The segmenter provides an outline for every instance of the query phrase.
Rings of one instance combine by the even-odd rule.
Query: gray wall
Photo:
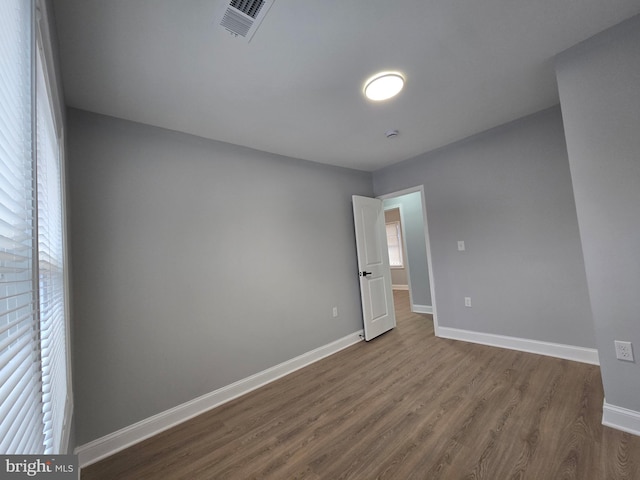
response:
[[[497,128],[434,152],[428,153],[374,173],[374,191],[377,196],[420,184],[424,185],[433,267],[435,298],[440,326],[594,348],[595,342],[560,109],[554,108]],[[457,240],[466,241],[466,252],[457,251]],[[473,308],[464,308],[464,296],[472,297]]]
[[[393,286],[408,286],[407,271],[406,267],[391,267],[391,281]],[[384,214],[385,216],[385,223],[395,222],[399,222],[402,230],[403,226],[399,208],[395,208],[390,210],[385,210]],[[403,236],[403,241],[401,246],[403,262],[405,266],[407,263],[407,255],[404,246],[405,241]]]
[[[579,223],[606,398],[607,403],[640,412],[640,253],[640,15],[561,54],[557,63],[557,76],[564,120]],[[636,363],[627,363],[615,360],[614,339],[634,342]]]
[[[362,325],[351,199],[352,194],[372,196],[371,174],[296,160],[81,111],[68,110],[68,143],[71,243],[73,260],[75,385],[78,444],[82,444],[360,330]],[[339,318],[332,318],[332,306],[338,306]]]
[[[401,207],[404,220],[405,239],[407,250],[407,261],[411,285],[411,298],[413,305],[432,306],[430,287],[423,215],[421,193],[415,192],[382,201],[385,208]]]

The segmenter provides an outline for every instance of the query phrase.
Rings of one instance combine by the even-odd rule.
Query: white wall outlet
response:
[[[457,243],[458,247],[458,251],[465,251],[465,242],[463,241],[458,241]]]
[[[332,310],[332,314],[333,318],[339,317],[338,316],[338,307],[336,306],[334,306]]]
[[[632,343],[624,341],[618,341],[614,341],[616,353],[616,358],[620,360],[632,362],[634,361],[633,354]]]
[[[471,298],[469,297],[464,297],[464,301],[465,307],[470,307],[472,306],[471,302]]]

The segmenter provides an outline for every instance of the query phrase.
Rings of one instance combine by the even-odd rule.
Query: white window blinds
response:
[[[35,306],[36,299],[34,269],[34,206],[32,135],[32,59],[31,2],[20,0],[2,0],[0,6],[0,288],[0,452],[5,453],[44,453],[44,439],[39,347],[39,326]]]
[[[391,222],[386,224],[387,241],[389,254],[390,267],[402,267],[403,265],[402,244],[400,222]]]
[[[61,163],[59,142],[46,79],[46,69],[40,49],[37,51],[37,82],[36,86],[37,98],[37,209],[40,327],[45,435],[45,451],[58,453],[63,433],[63,425],[67,396],[66,331],[63,231],[63,223],[61,179]]]
[[[60,144],[50,99],[45,62],[39,52],[34,56],[35,34],[32,27],[34,10],[31,0],[1,0],[0,5],[0,452],[4,454],[61,454],[68,397],[66,335],[62,184]]]

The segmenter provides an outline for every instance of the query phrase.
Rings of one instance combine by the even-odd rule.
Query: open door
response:
[[[355,232],[361,296],[364,325],[365,340],[370,340],[395,327],[396,324],[391,283],[391,273],[389,265],[383,204],[381,200],[353,195],[353,201]]]

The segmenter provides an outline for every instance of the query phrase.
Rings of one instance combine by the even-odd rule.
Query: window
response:
[[[1,0],[0,5],[0,140],[0,451],[4,454],[21,454],[64,453],[66,413],[70,405],[68,388],[67,320],[64,242],[63,189],[61,142],[55,112],[42,42],[37,42],[34,18],[35,4],[24,0]]]
[[[61,160],[61,152],[51,100],[48,90],[47,75],[41,49],[37,49],[37,116],[36,141],[37,206],[39,309],[42,374],[45,416],[46,450],[60,452],[67,398],[66,309],[65,261],[63,235],[63,214]]]
[[[395,221],[393,222],[386,223],[386,228],[387,240],[389,255],[390,266],[400,268],[404,267],[402,249],[402,240],[400,222]]]

